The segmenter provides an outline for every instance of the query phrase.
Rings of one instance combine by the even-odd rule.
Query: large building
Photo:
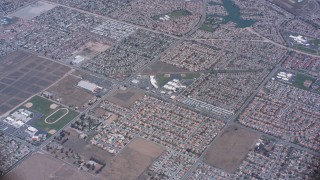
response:
[[[78,83],[77,87],[78,86],[85,89],[90,91],[94,93],[95,93],[101,90],[103,88],[95,84],[88,81],[82,80]]]

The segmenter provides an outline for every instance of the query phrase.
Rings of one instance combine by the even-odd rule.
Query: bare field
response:
[[[80,55],[89,58],[89,59],[92,58],[98,54],[105,51],[106,50],[111,47],[110,45],[101,43],[99,42],[94,42],[90,41],[84,45],[75,52],[72,54],[76,55]]]
[[[119,116],[115,114],[113,114],[107,119],[107,123],[110,124],[115,121],[119,119]]]
[[[35,94],[38,93],[52,84],[65,75],[70,69],[69,67],[48,60],[23,51],[17,51],[7,56],[3,57],[0,63],[0,115],[7,112]]]
[[[96,146],[91,144],[84,140],[79,138],[79,133],[73,129],[71,128],[65,130],[68,132],[70,132],[70,136],[68,136],[69,140],[65,143],[64,142],[64,147],[66,148],[70,148],[74,150],[82,156],[83,156],[86,161],[87,161],[92,157],[93,157],[107,163],[111,160],[114,156],[106,151]]]
[[[95,109],[93,116],[94,116],[99,118],[103,116],[108,112],[104,109],[99,107]]]
[[[258,139],[259,135],[242,128],[235,125],[230,125],[217,140],[214,144],[209,147],[205,155],[204,160],[206,163],[212,166],[223,170],[229,173],[233,173],[237,169],[241,162],[245,157],[248,153],[250,148],[253,148],[253,146]]]
[[[50,155],[37,153],[32,155],[24,161],[17,167],[10,172],[5,176],[4,175],[3,180],[40,180],[50,180],[54,179],[65,180],[89,180],[94,178],[79,170],[71,166],[51,157]]]
[[[56,97],[53,98],[58,99],[59,99],[61,103],[67,105],[67,106],[74,105],[78,107],[79,107],[80,112],[81,111],[87,108],[83,106],[90,100],[95,96],[86,91],[77,87],[76,88],[77,84],[81,79],[70,75],[61,80],[56,84],[48,89],[48,93],[49,92],[53,93]]]
[[[102,179],[122,180],[123,179],[137,179],[137,177],[145,171],[147,167],[151,165],[154,160],[161,155],[165,149],[162,147],[153,143],[143,139],[137,138],[132,141],[111,163],[110,166],[107,167],[101,172],[99,177]]]
[[[129,89],[124,90],[118,89],[117,91],[107,98],[108,101],[123,107],[128,108],[133,105],[136,101],[143,97],[143,94],[133,89],[127,88]]]
[[[10,15],[13,16],[18,17],[23,19],[30,20],[39,15],[56,7],[55,5],[48,3],[39,1],[39,2],[34,3],[28,6],[23,8],[12,14]]]

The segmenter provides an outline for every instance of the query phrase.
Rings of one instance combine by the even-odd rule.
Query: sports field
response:
[[[58,105],[51,101],[46,99],[39,96],[34,96],[31,100],[27,102],[28,106],[27,108],[40,113],[43,115],[40,119],[33,122],[30,124],[36,128],[41,129],[47,132],[55,132],[59,130],[78,115],[78,113],[77,112],[67,108],[60,105]]]

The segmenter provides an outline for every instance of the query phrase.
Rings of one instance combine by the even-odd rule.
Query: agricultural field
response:
[[[18,106],[30,97],[48,87],[54,83],[58,80],[70,70],[70,68],[64,65],[59,64],[23,51],[15,51],[2,58],[0,62],[0,115],[5,113]]]

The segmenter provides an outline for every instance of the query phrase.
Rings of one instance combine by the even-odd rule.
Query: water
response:
[[[257,21],[251,20],[245,20],[241,18],[240,9],[237,5],[234,4],[232,0],[223,0],[223,4],[222,4],[228,13],[228,15],[223,17],[223,23],[227,23],[227,22],[231,21],[235,23],[236,23],[238,28],[243,28],[248,27],[254,24]]]

